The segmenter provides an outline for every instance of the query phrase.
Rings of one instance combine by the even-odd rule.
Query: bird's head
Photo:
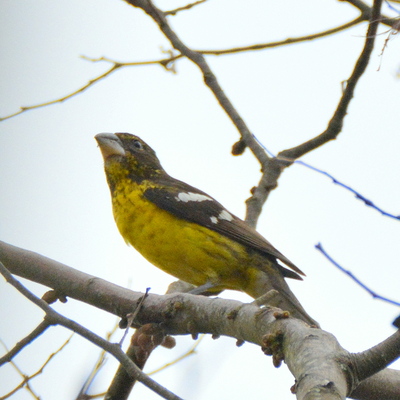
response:
[[[104,161],[105,169],[108,179],[115,182],[120,178],[128,178],[138,182],[165,173],[153,149],[137,136],[127,133],[99,133],[95,137],[101,151]]]

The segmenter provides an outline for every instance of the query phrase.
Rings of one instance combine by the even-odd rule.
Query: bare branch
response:
[[[371,19],[371,18],[373,11],[373,7],[372,7],[365,3],[361,0],[338,0],[341,1],[346,2],[352,5],[360,10],[362,14],[366,16],[367,19]],[[385,25],[393,27],[396,24],[397,20],[396,18],[391,18],[384,15],[382,15],[381,20],[380,22]]]
[[[124,63],[115,61],[105,57],[95,59],[84,56],[80,57],[84,59],[92,62],[96,62],[105,61],[113,64],[107,71],[92,79],[88,83],[76,90],[60,98],[50,101],[30,106],[21,107],[19,111],[8,115],[4,117],[0,118],[0,122],[11,118],[28,111],[44,107],[63,102],[85,91],[96,83],[104,79],[110,75],[117,70],[123,67],[127,67],[149,65],[161,65],[168,70],[170,70],[168,66],[181,56],[173,56],[169,57],[169,58],[151,61],[134,62],[130,62]]]
[[[73,334],[61,345],[60,348],[48,356],[47,360],[44,363],[39,369],[39,370],[29,376],[24,374],[16,364],[11,359],[10,361],[16,369],[22,378],[22,382],[18,385],[6,395],[1,397],[0,400],[7,399],[20,390],[25,387],[31,394],[34,398],[40,400],[40,399],[33,391],[29,384],[30,381],[39,375],[42,374],[45,368],[55,356],[61,352],[68,344],[72,338]],[[0,268],[2,265],[0,262]]]
[[[161,65],[168,71],[175,73],[174,62],[182,58],[183,54],[170,54],[170,57],[157,60],[126,62],[116,61],[107,57],[93,58],[85,56],[81,56],[82,59],[93,62],[107,62],[113,65],[105,72],[90,80],[89,82],[78,89],[60,98],[30,106],[23,106],[16,112],[0,118],[0,122],[16,116],[28,111],[49,106],[54,104],[61,103],[73,97],[82,93],[91,87],[96,83],[106,78],[118,69],[135,66],[156,65]],[[267,49],[315,39],[333,34],[351,27],[365,20],[364,16],[362,14],[354,20],[342,25],[323,32],[296,38],[291,38],[281,41],[228,49],[214,50],[194,50],[199,53],[206,55],[220,55]]]
[[[181,361],[197,353],[196,351],[199,346],[205,337],[204,333],[200,338],[196,340],[196,341],[190,349],[180,356],[156,369],[149,372],[148,371],[148,375],[152,375],[160,372],[174,365],[175,365]]]
[[[320,242],[315,247],[334,265],[341,271],[345,273],[347,275],[361,287],[365,290],[374,298],[376,298],[397,306],[400,306],[400,302],[394,301],[380,295],[379,295],[363,283],[350,271],[344,268],[333,259],[323,248]]]
[[[353,355],[356,360],[358,379],[361,381],[371,376],[380,371],[400,357],[400,330],[397,330],[394,334],[380,343],[370,349]]]
[[[349,396],[349,398],[356,399],[374,400],[391,399],[396,400],[400,399],[400,374],[395,370],[386,368],[385,370],[379,372],[371,377],[364,380],[357,386]]]
[[[12,358],[16,356],[22,349],[31,343],[43,333],[50,325],[47,321],[43,321],[28,335],[14,346],[14,348],[10,350],[7,354],[0,358],[0,366],[12,360]]]
[[[326,176],[331,179],[333,183],[341,187],[354,194],[356,199],[361,200],[365,205],[374,209],[381,213],[383,215],[400,221],[400,215],[395,215],[391,213],[387,212],[381,208],[377,206],[370,200],[357,191],[351,187],[341,182],[327,172],[321,170],[299,160],[298,159],[295,163],[309,168],[314,171]]]
[[[288,162],[303,166],[312,170],[313,171],[323,175],[331,179],[333,183],[337,185],[354,194],[356,199],[362,201],[367,206],[372,208],[379,212],[383,215],[400,221],[400,215],[396,215],[388,212],[374,204],[374,202],[369,199],[365,196],[348,185],[345,184],[337,179],[331,174],[327,172],[313,166],[300,160],[295,160],[295,161],[288,159],[283,158],[280,156],[276,156],[272,153],[260,142],[263,147],[267,152],[273,159],[277,158],[279,160],[283,161]]]
[[[24,386],[25,390],[29,392],[34,399],[39,400],[41,399],[36,395],[36,394],[31,386],[29,381],[27,381]],[[23,380],[25,381],[26,376],[23,372],[13,360],[11,360],[10,363],[14,368]],[[23,387],[19,385],[10,392],[9,392],[4,396],[0,397],[0,400],[2,400],[6,399],[10,397],[15,393]],[[1,341],[2,344],[6,351],[8,351],[8,349],[6,345],[5,345],[3,341]]]
[[[152,353],[165,339],[165,334],[159,325],[151,324],[145,324],[135,331],[131,339],[131,343],[127,350],[126,355],[133,361],[135,365],[142,370],[148,359]],[[122,365],[120,365],[107,391],[106,399],[111,400],[127,400],[133,387],[137,380],[133,377],[129,375]]]
[[[94,366],[86,380],[82,386],[81,390],[75,400],[88,400],[89,398],[104,397],[105,393],[98,395],[88,395],[87,392],[94,381],[97,375],[100,371],[103,366],[104,366],[106,358],[106,350],[102,349],[96,362]],[[111,331],[107,333],[106,338],[107,342],[111,340],[111,338],[118,329],[118,321]]]
[[[376,0],[374,5],[369,26],[367,31],[365,43],[364,47],[356,63],[353,71],[346,83],[346,86],[338,105],[325,131],[316,137],[296,147],[282,151],[277,155],[289,159],[296,159],[330,141],[336,139],[337,135],[341,132],[349,104],[354,95],[355,88],[359,80],[367,68],[374,45],[378,27],[380,22],[380,11],[382,0]]]
[[[276,188],[279,177],[285,168],[291,165],[294,160],[336,138],[341,131],[343,126],[343,122],[346,115],[349,104],[354,95],[355,88],[360,78],[365,71],[367,67],[374,45],[377,29],[380,22],[380,11],[383,0],[375,0],[368,29],[364,47],[358,59],[334,114],[330,121],[326,130],[317,136],[295,147],[280,152],[276,158],[269,159],[263,166],[263,175],[257,187],[253,191],[252,196],[246,201],[247,207],[247,211],[246,220],[250,220],[252,225],[256,224],[263,205],[268,198],[271,191]]]
[[[265,353],[274,355],[274,362],[277,366],[283,358],[297,380],[297,398],[301,399],[314,390],[336,390],[342,397],[355,389],[357,364],[361,359],[342,349],[332,335],[319,329],[309,327],[301,321],[290,318],[279,310],[270,307],[260,308],[255,304],[244,304],[237,301],[218,298],[212,299],[206,297],[187,294],[177,294],[161,296],[150,294],[145,301],[137,319],[142,324],[161,324],[165,333],[172,334],[210,333],[214,335],[224,335],[261,345]],[[62,285],[65,294],[121,316],[128,314],[142,295],[106,282],[30,252],[13,247],[0,242],[0,259],[13,271],[40,283],[51,282],[53,273],[58,275],[52,286],[58,292]],[[126,362],[126,356],[118,346],[109,343],[64,317],[52,314],[53,310],[41,300],[34,297],[35,301],[48,311],[47,319],[80,333],[96,344],[110,352],[121,362]],[[128,365],[124,364],[134,377],[137,372]],[[391,388],[380,387],[383,399],[385,392]],[[282,347],[276,345],[283,338]],[[393,380],[398,379],[398,370]],[[373,380],[374,385],[378,385],[377,380]],[[79,294],[76,288],[84,292]],[[24,264],[18,266],[18,261]],[[57,271],[52,271],[54,265]]]
[[[84,91],[100,80],[108,76],[115,71],[121,67],[116,65],[115,65],[109,69],[109,70],[97,77],[91,80],[85,85],[73,92],[63,97],[50,101],[30,106],[25,106],[20,108],[20,110],[14,113],[1,118],[0,117],[0,122],[5,120],[16,116],[24,112],[31,110],[48,106],[54,104],[63,102],[68,99]]]
[[[7,281],[28,299],[40,308],[46,313],[45,320],[50,321],[50,324],[57,324],[75,332],[89,341],[110,353],[122,364],[129,374],[142,383],[147,387],[167,400],[182,400],[181,398],[168,390],[150,378],[145,374],[127,357],[118,344],[111,343],[74,321],[67,318],[58,313],[54,310],[44,301],[37,297],[12,276],[3,263],[0,262],[0,271]]]
[[[289,38],[281,41],[258,44],[253,45],[221,50],[196,50],[200,53],[206,55],[222,55],[229,54],[273,48],[294,44],[301,42],[309,41],[328,36],[332,35],[339,32],[350,28],[361,23],[361,22],[368,21],[368,17],[364,14],[362,14],[351,21],[344,24],[331,29],[313,34],[298,37],[294,38]]]
[[[268,160],[268,157],[260,145],[254,139],[249,129],[246,124],[222,89],[215,75],[208,65],[203,55],[187,47],[171,28],[163,12],[154,5],[151,0],[126,0],[126,2],[145,11],[158,25],[161,30],[174,48],[198,66],[203,75],[204,81],[214,95],[221,106],[238,130],[241,136],[256,157],[262,165]]]
[[[185,5],[187,6],[180,7],[169,11],[165,11],[164,14],[166,16],[170,15],[175,16],[178,12],[191,9],[192,8],[207,1],[208,0],[200,0],[195,2]]]

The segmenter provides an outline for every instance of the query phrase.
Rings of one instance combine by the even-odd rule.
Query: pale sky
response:
[[[176,65],[177,75],[157,66],[123,68],[85,92],[61,104],[30,111],[0,123],[0,240],[43,254],[72,267],[140,292],[151,286],[152,293],[163,293],[174,279],[149,264],[120,238],[112,217],[109,192],[104,175],[101,155],[93,138],[96,133],[124,131],[139,135],[155,149],[165,169],[173,176],[209,193],[236,215],[244,217],[244,201],[260,179],[259,166],[248,151],[241,157],[231,157],[230,148],[239,135],[206,86],[196,66],[182,59]],[[291,282],[291,287],[309,313],[349,351],[357,352],[369,348],[395,332],[391,324],[400,312],[396,307],[371,298],[313,248],[319,241],[335,259],[378,293],[399,301],[399,256],[400,222],[380,215],[322,176],[299,165],[285,171],[266,205],[258,226],[259,231],[308,275],[304,282]],[[2,62],[0,66],[0,117],[16,112],[20,106],[29,106],[63,97],[108,69],[108,64],[84,61],[80,55],[96,58],[103,56],[120,61],[143,61],[161,59],[171,47],[147,15],[119,0],[56,1],[2,0],[0,18]],[[256,137],[273,153],[297,145],[324,131],[341,95],[341,82],[347,79],[363,46],[366,24],[354,28],[324,39],[264,51],[206,58],[223,88]],[[400,131],[398,121],[400,106],[400,40],[394,35],[380,58],[388,31],[382,26],[368,70],[359,83],[341,134],[337,140],[301,158],[355,189],[387,211],[399,215]],[[314,33],[346,23],[357,16],[357,11],[345,3],[332,0],[279,2],[211,0],[207,3],[168,19],[184,43],[196,49],[220,49],[273,41]],[[248,343],[237,349],[232,338],[213,340],[208,335],[193,355],[153,378],[187,400],[293,398],[289,391],[294,379],[284,364],[277,370],[259,348]],[[100,350],[76,336],[31,385],[42,399],[73,399],[95,363]],[[42,313],[0,278],[0,337],[10,348],[41,322]],[[25,374],[34,373],[71,333],[54,327],[15,359]],[[113,327],[116,318],[72,300],[65,304],[55,304],[55,309],[103,336]],[[179,336],[175,350],[157,349],[145,371],[161,366],[187,351],[194,344],[191,338]],[[0,369],[0,397],[21,381],[10,365]],[[105,390],[116,365],[110,358],[94,385],[91,393]],[[140,385],[135,390],[139,399],[152,400],[159,397]],[[221,296],[250,302],[249,296],[227,291]],[[165,10],[184,4],[172,1],[156,2]],[[39,297],[48,289],[25,282]],[[11,399],[22,400],[33,398],[22,390]]]

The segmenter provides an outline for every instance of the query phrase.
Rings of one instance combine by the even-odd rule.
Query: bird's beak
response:
[[[126,152],[120,139],[116,135],[109,133],[100,133],[95,136],[95,138],[102,153],[104,160],[111,156],[116,155],[125,156]]]

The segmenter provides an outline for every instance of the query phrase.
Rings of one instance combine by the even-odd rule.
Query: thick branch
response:
[[[302,332],[299,337],[299,331],[290,331],[284,339],[289,341],[287,355],[285,361],[296,379],[295,391],[298,399],[317,400],[317,399],[332,400],[345,399],[347,394],[352,388],[348,387],[347,379],[351,374],[344,373],[350,365],[350,360],[346,351],[342,349],[336,339],[330,334],[326,332],[316,333],[311,331],[307,332]]]
[[[332,391],[341,398],[354,389],[352,382],[357,382],[357,376],[354,372],[358,368],[354,363],[357,359],[341,347],[332,335],[319,329],[310,328],[301,321],[290,318],[275,319],[283,314],[268,308],[261,309],[255,304],[244,304],[237,301],[184,294],[160,296],[152,294],[147,297],[137,317],[137,324],[155,323],[161,324],[166,334],[187,334],[206,333],[229,336],[242,341],[248,341],[262,346],[267,353],[266,349],[276,342],[275,337],[283,336],[282,356],[297,380],[297,398],[301,399],[318,389],[327,392],[328,399]],[[132,311],[143,294],[133,292],[90,275],[82,273],[64,265],[34,253],[0,242],[0,259],[10,271],[23,277],[48,286],[63,294],[120,316],[124,317]],[[398,382],[398,371],[394,376],[385,374],[385,386],[388,380],[393,378],[393,382]],[[382,385],[380,388],[383,399],[385,391],[391,389]],[[326,367],[318,368],[320,375],[315,369],[315,365],[321,365],[322,361]],[[372,379],[374,386],[379,385],[379,380]],[[369,397],[353,397],[363,399]]]
[[[375,374],[400,357],[400,329],[391,336],[382,342],[371,348],[360,353],[352,355],[356,359],[358,379],[361,381]]]
[[[400,400],[400,375],[399,371],[387,368],[384,370],[379,372],[371,377],[366,379],[359,384],[349,396],[349,398],[354,399],[379,400],[387,399],[396,400]]]

